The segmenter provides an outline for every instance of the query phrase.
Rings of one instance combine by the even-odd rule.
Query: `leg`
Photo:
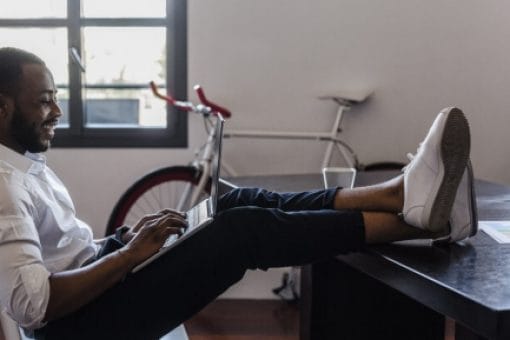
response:
[[[143,270],[128,277],[93,302],[71,315],[49,324],[46,328],[46,339],[81,338],[85,339],[96,338],[150,339],[160,336],[192,316],[234,283],[241,279],[247,269],[304,264],[324,259],[338,254],[361,249],[364,245],[363,219],[361,213],[353,211],[337,211],[331,210],[300,212],[284,212],[280,210],[254,207],[240,207],[221,212],[213,223],[190,238]]]
[[[403,190],[404,179],[402,175],[384,182],[371,186],[352,188],[354,189],[342,189],[337,191],[334,202],[334,208],[339,210],[344,209],[353,209],[365,211],[382,211],[394,213],[398,213],[402,211],[404,199]]]
[[[402,211],[403,203],[403,176],[400,176],[382,183],[370,186],[350,189],[332,189],[318,190],[306,192],[286,193],[271,192],[267,190],[258,188],[241,188],[230,191],[221,197],[219,203],[219,210],[224,210],[236,207],[245,206],[255,206],[267,208],[275,208],[287,211],[328,209],[353,209],[357,210],[398,212]]]
[[[221,211],[236,207],[249,206],[255,206],[265,208],[275,208],[287,211],[310,210],[329,209],[333,209],[333,202],[337,189],[318,190],[306,192],[282,193],[272,192],[264,189],[256,188],[239,188],[231,191],[223,195],[219,200],[219,210]]]
[[[441,232],[433,232],[413,227],[404,222],[398,215],[384,212],[363,212],[363,216],[365,227],[365,239],[367,244],[376,244],[385,243],[403,240],[416,239],[435,239],[446,235],[448,233],[447,229]]]
[[[363,210],[363,216],[365,227],[365,236],[367,244],[375,244],[410,239],[437,238],[447,234],[447,230],[434,233],[426,230],[416,228],[407,224],[396,214],[402,211],[404,199],[403,190],[404,179],[402,175],[385,182],[371,186],[338,190],[335,197],[334,206],[337,209],[358,209]]]

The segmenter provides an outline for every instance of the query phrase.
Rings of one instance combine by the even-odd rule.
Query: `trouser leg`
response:
[[[338,254],[360,249],[364,244],[363,218],[359,212],[326,210],[286,212],[280,209],[248,206],[232,208],[221,212],[211,224],[138,273],[129,276],[97,299],[77,312],[49,325],[46,334],[48,339],[80,338],[87,339],[117,338],[130,339],[148,339],[157,338],[188,319],[233,284],[241,279],[247,269],[297,265],[314,262]]]
[[[308,210],[333,209],[333,205],[336,192],[338,189],[334,188],[328,189],[303,192],[285,193],[272,192],[264,189],[256,188],[239,188],[231,191],[221,196],[218,206],[219,210],[224,210],[241,206],[254,206],[266,208],[277,208],[285,211]]]

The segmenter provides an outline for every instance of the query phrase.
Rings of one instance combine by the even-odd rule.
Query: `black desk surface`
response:
[[[498,244],[484,233],[480,231],[475,237],[463,242],[446,246],[432,246],[430,241],[409,241],[370,247],[366,251],[337,257],[343,262],[399,291],[438,312],[454,319],[484,336],[491,338],[510,339],[510,244]],[[479,220],[510,220],[510,187],[499,185],[484,181],[477,181],[476,186]],[[307,190],[323,187],[321,174],[303,175],[261,176],[235,178],[230,181],[239,186],[256,186],[278,191],[296,191]],[[396,172],[371,172],[358,174],[355,185],[365,185],[378,182],[394,176]]]

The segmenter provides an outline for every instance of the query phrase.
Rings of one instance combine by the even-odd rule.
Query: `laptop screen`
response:
[[[215,132],[216,136],[214,148],[215,152],[214,157],[211,163],[212,170],[211,187],[211,196],[212,212],[213,216],[216,214],[217,210],[219,191],[219,176],[221,164],[221,158],[222,144],[223,134],[224,118],[219,114],[218,114],[216,123],[215,127],[216,131]]]

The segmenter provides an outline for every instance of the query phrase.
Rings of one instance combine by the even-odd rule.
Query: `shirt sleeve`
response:
[[[4,181],[0,180],[0,192],[3,196],[0,200],[0,304],[15,321],[21,326],[28,329],[35,329],[44,326],[43,322],[50,295],[49,278],[50,274],[43,264],[38,234],[34,222],[33,214],[35,209],[28,193],[19,187],[10,185],[6,186]]]

